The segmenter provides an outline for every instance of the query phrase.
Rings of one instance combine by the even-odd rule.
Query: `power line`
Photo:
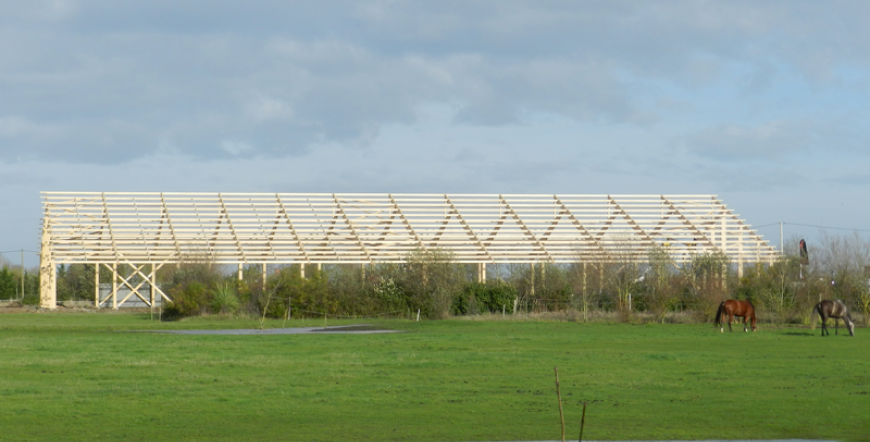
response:
[[[0,254],[19,253],[23,252],[32,253],[40,253],[37,251],[27,250],[17,249],[19,250],[4,251],[0,252]]]
[[[751,226],[757,229],[771,226],[777,226],[781,224],[778,222],[774,223],[773,223],[757,226]]]
[[[806,224],[787,222],[776,222],[758,226],[752,226],[757,229],[773,226],[777,226],[781,224],[786,225],[806,227],[810,227],[822,229],[836,230],[857,231],[866,232],[870,232],[870,229],[846,228],[842,227],[838,227],[815,225]]]
[[[855,231],[870,232],[870,229],[845,228],[841,227],[835,227],[815,225],[803,224],[797,223],[783,222],[783,224],[796,226],[809,227],[824,229],[839,230]]]

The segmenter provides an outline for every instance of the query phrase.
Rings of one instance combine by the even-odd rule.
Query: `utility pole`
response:
[[[782,241],[782,221],[780,221],[779,224],[779,251],[780,255],[785,253],[785,248]]]

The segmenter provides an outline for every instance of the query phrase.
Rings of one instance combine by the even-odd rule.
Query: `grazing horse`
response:
[[[724,315],[728,314],[728,319],[729,331],[733,331],[731,325],[734,317],[743,318],[744,332],[748,331],[746,325],[748,320],[751,320],[751,327],[753,332],[757,330],[755,310],[753,304],[749,301],[743,301],[730,299],[721,303],[715,317],[715,325],[720,327],[720,331],[724,333],[724,326],[721,324],[724,320]]]
[[[844,303],[839,300],[833,301],[829,300],[825,300],[818,303],[814,308],[815,312],[817,312],[822,322],[822,336],[829,335],[826,324],[828,318],[833,318],[835,325],[835,335],[838,335],[838,319],[842,319],[847,327],[851,336],[854,336],[854,323],[851,318]],[[813,328],[815,325],[815,316],[813,316]]]

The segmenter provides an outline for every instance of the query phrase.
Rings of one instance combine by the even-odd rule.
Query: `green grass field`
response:
[[[854,441],[870,439],[870,330],[858,328],[856,337],[818,337],[819,330],[762,327],[756,334],[720,333],[708,325],[640,325],[529,321],[382,321],[384,327],[408,330],[402,334],[334,335],[203,336],[129,332],[133,330],[181,328],[256,328],[258,321],[199,318],[176,323],[150,321],[148,315],[122,314],[0,314],[0,440],[315,440],[506,441],[560,439],[560,428],[553,369],[558,366],[569,440],[577,440],[583,400],[588,402],[584,440],[687,439],[761,439],[810,438]],[[291,321],[288,326],[319,326],[323,320]],[[280,328],[280,320],[265,325]]]

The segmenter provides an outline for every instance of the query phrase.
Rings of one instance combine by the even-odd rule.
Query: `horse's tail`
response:
[[[725,303],[724,301],[720,303],[720,304],[714,319],[714,325],[718,327],[722,324],[722,319],[721,319],[725,309]]]

